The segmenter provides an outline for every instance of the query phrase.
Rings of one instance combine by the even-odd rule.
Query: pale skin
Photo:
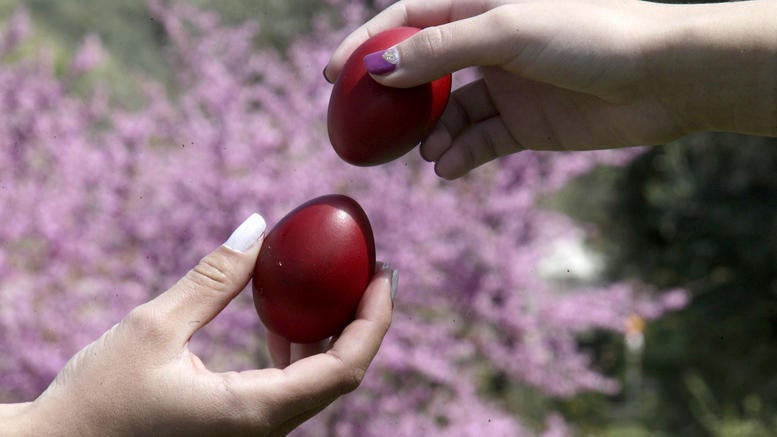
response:
[[[261,243],[260,239],[242,252],[222,246],[211,253],[166,292],[131,311],[128,316],[71,359],[44,393],[32,402],[0,405],[0,434],[17,436],[228,435],[284,435],[360,384],[390,325],[392,308],[390,273],[378,272],[366,289],[355,318],[331,344],[295,345],[277,335],[268,337],[271,355],[279,367],[235,372],[211,372],[188,347],[189,338],[219,313],[246,285],[250,279]]]
[[[370,36],[396,26],[413,26],[425,29],[395,47],[399,54],[399,65],[392,73],[372,76],[386,86],[407,87],[421,84],[466,67],[479,66],[483,78],[454,91],[440,122],[419,148],[423,158],[435,163],[435,171],[443,178],[454,179],[493,159],[527,149],[542,150],[583,150],[659,144],[699,131],[726,131],[777,137],[777,3],[773,0],[754,0],[721,4],[671,5],[632,0],[407,0],[393,4],[350,34],[335,51],[324,71],[327,79],[334,82],[350,52]]]

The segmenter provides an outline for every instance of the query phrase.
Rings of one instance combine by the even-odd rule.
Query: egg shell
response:
[[[360,300],[375,271],[375,245],[372,229],[366,214],[359,204],[348,196],[335,194],[315,198],[297,207],[276,224],[264,239],[255,268],[252,287],[256,311],[267,329],[296,343],[309,343],[316,342],[337,334],[353,319]]]
[[[377,34],[366,41],[355,50],[346,62],[333,87],[328,108],[327,124],[330,141],[337,154],[346,162],[359,166],[370,166],[382,164],[397,159],[418,145],[437,123],[447,104],[451,88],[451,74],[429,83],[410,88],[397,88],[381,85],[370,76],[364,64],[364,57],[368,54],[389,48],[417,33],[421,29],[410,27],[397,27]]]

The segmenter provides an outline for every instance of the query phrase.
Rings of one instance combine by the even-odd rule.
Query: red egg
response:
[[[345,195],[326,195],[306,202],[289,213],[266,235],[259,253],[253,277],[253,296],[257,313],[267,328],[295,343],[307,343],[316,342],[339,333],[354,317],[358,305],[375,269],[375,247],[373,234],[367,215],[356,201]]]
[[[333,87],[328,109],[328,131],[330,140],[337,154],[345,161],[358,166],[370,166],[385,163],[400,157],[416,146],[431,130],[440,118],[449,98],[451,87],[451,74],[429,83],[411,88],[394,88],[381,85],[368,74],[363,59],[368,54],[389,48],[421,30],[410,27],[398,27],[379,33],[365,42],[354,51],[345,64]]]

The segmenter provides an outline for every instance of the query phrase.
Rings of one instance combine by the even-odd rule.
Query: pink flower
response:
[[[414,151],[390,164],[367,169],[348,166],[337,157],[327,139],[325,120],[330,88],[319,71],[332,48],[367,16],[362,1],[331,0],[343,13],[335,29],[326,15],[316,19],[313,34],[300,36],[284,53],[251,45],[258,30],[255,25],[225,26],[215,16],[183,3],[150,2],[151,12],[171,35],[178,94],[172,97],[160,83],[146,83],[146,106],[133,113],[111,106],[101,92],[86,100],[71,96],[50,63],[28,58],[0,69],[0,200],[0,350],[0,401],[29,400],[39,393],[69,357],[138,305],[167,287],[223,239],[248,213],[259,210],[271,226],[292,208],[313,197],[334,191],[351,195],[364,206],[374,228],[379,259],[392,262],[401,272],[393,326],[362,387],[298,431],[298,435],[397,435],[403,432],[436,435],[528,435],[520,420],[480,393],[484,366],[513,383],[529,384],[552,396],[570,396],[585,390],[616,392],[618,383],[592,369],[590,357],[577,348],[577,335],[591,329],[620,330],[628,314],[655,317],[684,305],[688,297],[678,290],[659,298],[642,295],[633,284],[608,284],[591,288],[561,287],[541,277],[539,265],[548,242],[578,232],[567,219],[537,206],[537,197],[599,163],[625,163],[635,151],[565,154],[526,152],[483,166],[462,181],[444,183]],[[243,293],[210,325],[193,339],[192,348],[214,369],[243,369],[267,365],[261,327],[248,293]],[[98,37],[88,37],[70,64],[73,75],[93,69],[104,55]],[[16,44],[26,28],[25,15],[16,15],[5,35]],[[547,422],[550,436],[564,428],[559,418]]]
[[[95,34],[90,34],[85,37],[74,57],[71,61],[69,70],[72,75],[81,75],[93,69],[101,63],[105,56],[103,47],[99,36]]]
[[[25,8],[17,8],[8,22],[7,27],[0,37],[0,58],[1,58],[16,47],[28,34],[30,30],[30,21],[28,13]]]

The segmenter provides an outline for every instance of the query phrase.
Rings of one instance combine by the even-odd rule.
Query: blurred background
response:
[[[474,435],[751,436],[777,435],[777,140],[730,134],[699,134],[659,147],[602,152],[524,153],[484,166],[458,182],[440,181],[414,151],[396,162],[373,168],[354,168],[339,160],[329,145],[325,125],[330,87],[320,74],[331,52],[346,34],[390,1],[345,0],[211,0],[128,2],[120,0],[0,0],[0,403],[34,400],[69,358],[137,306],[168,287],[252,211],[260,211],[271,225],[304,200],[332,192],[349,194],[362,204],[372,221],[380,259],[392,262],[401,272],[393,326],[363,385],[296,431],[295,435]],[[215,371],[268,366],[263,332],[246,291],[195,339],[193,347]],[[455,76],[456,84],[472,79],[469,72]]]

